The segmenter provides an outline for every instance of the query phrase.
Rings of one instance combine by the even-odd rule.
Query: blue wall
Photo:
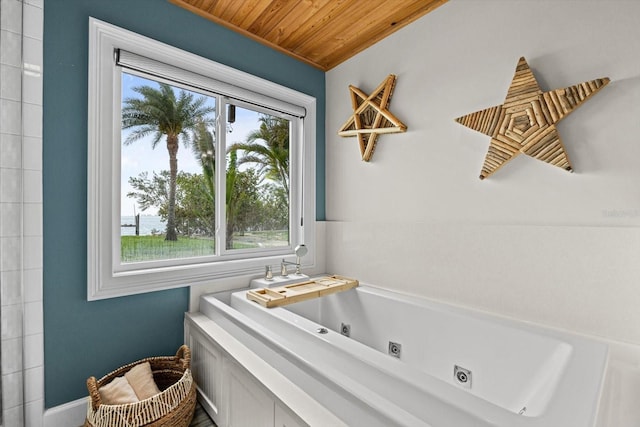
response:
[[[91,16],[311,95],[318,99],[317,150],[317,219],[324,220],[324,140],[325,84],[324,73],[188,12],[163,0],[58,0],[47,2],[44,11],[44,105],[43,120],[44,284],[45,406],[49,408],[86,396],[85,380],[90,375],[100,376],[125,363],[151,355],[173,354],[183,340],[183,314],[188,308],[188,292],[186,288],[92,302],[86,300],[87,113],[88,18]]]

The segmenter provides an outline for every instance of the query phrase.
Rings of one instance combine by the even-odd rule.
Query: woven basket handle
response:
[[[98,389],[96,377],[92,376],[87,379],[86,385],[87,383],[87,389],[88,389],[91,401],[92,408],[94,411],[97,410],[101,403],[100,395]]]
[[[178,350],[175,357],[177,361],[181,361],[183,370],[184,369],[190,369],[191,356],[191,352],[188,346],[186,345],[182,345]]]

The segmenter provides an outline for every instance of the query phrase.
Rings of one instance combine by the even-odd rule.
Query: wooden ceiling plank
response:
[[[328,43],[343,43],[362,38],[362,41],[367,41],[361,35],[381,31],[382,26],[386,27],[385,21],[391,21],[396,19],[398,15],[401,16],[408,13],[410,5],[416,0],[396,0],[397,8],[395,12],[389,12],[387,4],[381,3],[374,5],[363,13],[359,11],[351,11],[350,15],[344,19],[335,19],[330,27],[323,30],[322,35],[324,40],[320,43],[319,37],[314,37],[304,44],[299,46],[299,49],[315,49]],[[327,50],[334,49],[335,45],[330,48],[327,46]],[[393,19],[389,17],[395,15]]]
[[[219,16],[220,11],[224,8],[225,0],[208,0],[208,1],[204,3],[209,3],[207,7],[200,7],[200,10],[201,9],[216,16]],[[215,11],[218,10],[218,12]]]
[[[313,18],[317,14],[319,10],[332,0],[301,0],[293,10],[288,14],[276,25],[269,32],[264,35],[264,38],[270,41],[278,44],[283,40],[287,38],[303,24]]]
[[[277,51],[285,54],[311,66],[321,70],[326,71],[321,65],[312,61],[278,45],[267,41],[241,28],[214,16],[213,15],[191,5],[185,0],[167,0],[171,3],[209,20],[216,23],[255,41],[265,45]]]
[[[232,18],[238,11],[242,5],[242,2],[231,0],[219,0],[218,5],[212,12],[213,14],[226,21],[229,22]]]
[[[314,35],[319,33],[319,29],[330,23],[332,17],[338,16],[350,7],[350,0],[334,0],[324,4],[317,12],[317,16],[315,15],[305,22],[301,23],[301,25],[286,38],[279,42],[281,46],[289,50],[294,51],[298,45],[303,43]]]
[[[268,6],[266,0],[242,0],[244,1],[239,1],[240,7],[234,16],[228,21],[232,24],[242,28],[247,28],[256,16],[260,14],[262,10]],[[244,19],[248,17],[246,16],[253,13],[255,16],[248,20],[246,26],[242,27]]]
[[[214,2],[206,11],[217,17],[222,17],[224,11],[230,2],[229,0],[215,0]]]
[[[200,9],[207,10],[212,4],[216,2],[216,0],[185,0],[186,2],[195,7]]]
[[[247,0],[167,0],[170,2],[306,63],[326,71],[449,1],[447,0]]]
[[[371,28],[369,31],[365,31],[353,36],[341,46],[335,46],[331,49],[327,49],[328,53],[324,54],[322,58],[312,55],[307,56],[316,62],[321,63],[325,68],[330,69],[388,36],[403,27],[425,15],[449,0],[433,0],[416,6],[408,13],[403,14],[399,13],[392,14],[381,24]],[[326,41],[327,45],[331,43]]]
[[[194,6],[207,12],[209,12],[215,7],[218,2],[218,0],[197,0],[199,1],[191,2]]]
[[[250,0],[244,2],[244,5],[234,17],[232,22],[236,23],[241,28],[247,30],[271,4],[273,0]]]
[[[300,0],[274,0],[270,6],[261,15],[249,28],[249,31],[261,37],[265,38],[265,35],[268,33],[292,12],[300,2]]]
[[[386,37],[434,8],[434,1],[425,2],[420,3],[412,2],[406,4],[401,8],[399,7],[392,13],[375,16],[375,12],[370,14],[370,19],[359,26],[352,26],[342,29],[339,33],[329,34],[323,45],[317,46],[307,46],[305,50],[298,50],[297,53],[322,64],[325,68],[329,69]],[[445,0],[434,0],[440,5]]]
[[[348,9],[344,10],[339,17],[335,17],[321,27],[314,29],[314,34],[302,43],[298,44],[293,51],[300,53],[307,53],[329,51],[333,49],[340,44],[351,39],[360,32],[364,31],[378,25],[378,23],[388,12],[388,4],[383,0],[377,0],[367,2],[367,8],[357,7],[355,2],[350,4]],[[403,9],[406,4],[415,0],[394,0],[394,7],[398,9]]]

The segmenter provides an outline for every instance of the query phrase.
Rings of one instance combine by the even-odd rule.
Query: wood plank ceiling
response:
[[[296,58],[324,71],[330,69],[443,4],[449,0],[169,0],[170,2]]]

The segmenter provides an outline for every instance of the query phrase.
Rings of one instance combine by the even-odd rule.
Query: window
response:
[[[303,243],[310,249],[302,263],[312,266],[315,258],[315,99],[303,94],[91,18],[89,50],[88,275],[88,299],[97,299],[181,286],[237,275],[252,275],[264,272],[264,266],[277,264],[283,259],[294,260],[293,247]]]

